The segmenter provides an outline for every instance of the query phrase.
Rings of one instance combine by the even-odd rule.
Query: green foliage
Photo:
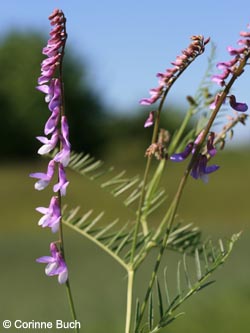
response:
[[[176,294],[170,299],[171,290],[168,283],[167,274],[167,269],[164,270],[164,288],[162,288],[157,278],[156,279],[155,288],[150,291],[150,296],[148,306],[147,324],[144,324],[140,329],[141,318],[139,305],[136,311],[135,316],[134,333],[154,333],[159,331],[171,323],[183,313],[176,313],[176,310],[188,299],[193,295],[199,292],[213,283],[215,281],[209,279],[212,274],[217,268],[223,264],[232,251],[234,244],[239,238],[240,234],[234,234],[227,243],[226,247],[224,247],[222,240],[219,240],[217,247],[210,242],[204,245],[200,252],[197,248],[195,251],[194,263],[196,272],[194,279],[191,275],[187,265],[186,254],[183,255],[183,260],[178,262],[176,274]],[[153,306],[153,299],[157,299],[157,306]],[[185,275],[183,280],[181,275]]]

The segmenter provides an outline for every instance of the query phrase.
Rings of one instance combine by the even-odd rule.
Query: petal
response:
[[[233,95],[229,96],[227,97],[229,97],[229,101],[230,105],[233,109],[237,111],[244,112],[248,110],[248,107],[246,103],[237,102],[235,96]]]
[[[44,207],[37,207],[36,210],[37,211],[43,214],[47,214],[49,210],[48,208]]]
[[[67,146],[70,147],[69,136],[69,127],[68,122],[66,116],[62,116],[61,119],[61,132]]]
[[[144,128],[146,128],[152,126],[154,123],[154,115],[155,111],[151,111],[149,114],[149,115],[144,124]]]
[[[57,253],[59,252],[55,243],[52,242],[50,245],[50,250],[52,257],[56,259],[57,257]]]
[[[34,186],[35,189],[39,191],[43,190],[44,189],[48,186],[50,181],[48,180],[44,180],[40,179],[42,180],[37,181]]]
[[[50,93],[49,92],[49,86],[47,85],[40,85],[36,87],[36,89],[46,94]]]
[[[49,263],[46,267],[45,270],[46,275],[51,276],[58,274],[56,272],[56,270],[58,266],[57,262],[53,262]]]
[[[61,284],[63,284],[67,281],[68,277],[68,270],[66,270],[64,271],[58,275],[58,282]]]
[[[206,166],[205,173],[207,174],[217,171],[220,167],[221,166],[215,165],[209,165],[211,166]]]
[[[48,256],[42,256],[44,257],[40,257],[36,259],[36,262],[41,263],[51,263],[55,261],[56,260],[52,257]]]
[[[191,152],[193,148],[193,143],[189,143],[185,148],[183,152],[174,154],[170,156],[170,159],[175,162],[180,162],[186,159]]]
[[[59,119],[59,115],[60,111],[59,107],[55,107],[53,110],[51,115],[47,121],[44,128],[44,134],[46,135],[50,134],[55,131],[56,128],[58,124]]]

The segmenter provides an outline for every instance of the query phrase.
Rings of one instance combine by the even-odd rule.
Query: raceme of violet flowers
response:
[[[210,38],[204,39],[203,35],[195,35],[191,37],[192,41],[188,47],[182,51],[182,54],[177,56],[174,62],[170,63],[174,66],[170,68],[167,68],[164,73],[157,73],[156,76],[159,80],[158,81],[158,86],[149,90],[151,98],[143,98],[138,102],[142,105],[151,105],[160,99],[163,98],[165,93],[171,86],[178,77],[190,64],[197,56],[203,53],[205,49],[205,45],[210,41]],[[151,111],[143,127],[151,127],[154,123],[154,111]]]
[[[44,136],[38,136],[37,140],[41,142],[42,146],[38,149],[38,154],[42,155],[47,154],[56,148],[60,150],[49,162],[46,172],[31,173],[30,177],[37,179],[35,186],[35,190],[42,190],[48,186],[52,181],[53,177],[57,175],[57,182],[53,187],[54,194],[51,199],[48,207],[39,207],[35,209],[43,215],[37,224],[43,228],[48,227],[54,233],[60,232],[61,214],[61,197],[66,195],[66,189],[69,183],[66,177],[65,168],[69,164],[70,154],[69,129],[67,119],[64,113],[63,97],[62,65],[64,53],[64,49],[67,37],[66,30],[66,20],[62,11],[56,8],[49,17],[50,23],[52,27],[47,45],[42,52],[47,58],[42,61],[41,66],[41,74],[38,80],[38,84],[37,89],[45,94],[45,100],[48,105],[50,115],[44,127]],[[44,256],[36,260],[40,263],[47,263],[45,270],[46,275],[51,276],[58,275],[58,279],[59,283],[65,283],[68,278],[68,270],[61,250],[57,248],[56,243],[60,243],[60,240],[51,243],[50,247],[51,257]],[[58,239],[61,239],[61,234]]]
[[[216,83],[222,87],[226,86],[226,79],[232,75],[236,72],[239,66],[241,61],[249,58],[250,52],[250,31],[240,31],[240,35],[243,39],[238,40],[237,44],[241,47],[239,48],[233,48],[232,46],[228,46],[227,49],[228,53],[233,57],[231,60],[224,62],[219,62],[216,67],[223,72],[221,74],[217,74],[212,76],[212,81]],[[237,102],[235,95],[230,95],[226,97],[228,97],[230,106],[237,111],[244,112],[248,110],[248,107],[246,103]],[[220,94],[217,94],[214,101],[209,107],[214,110],[220,97]],[[242,69],[238,76],[242,74],[244,70]],[[250,25],[248,25],[248,30],[250,27]]]

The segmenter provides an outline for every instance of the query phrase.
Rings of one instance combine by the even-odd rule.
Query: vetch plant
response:
[[[231,90],[235,82],[244,72],[250,56],[250,32],[241,32],[240,49],[229,47],[228,52],[234,59],[218,63],[217,67],[223,73],[211,75],[212,62],[210,57],[208,69],[194,97],[188,96],[189,107],[183,118],[182,123],[172,136],[166,129],[160,128],[161,115],[169,92],[185,70],[200,56],[205,52],[210,39],[197,34],[191,37],[191,42],[173,62],[171,67],[156,75],[159,80],[157,87],[150,90],[150,97],[141,99],[140,104],[148,106],[157,105],[154,110],[150,110],[144,125],[146,131],[153,127],[151,142],[145,153],[146,163],[143,177],[127,178],[124,172],[117,174],[105,169],[102,163],[87,155],[71,152],[69,137],[69,128],[65,112],[63,77],[62,73],[64,52],[67,37],[65,16],[61,10],[56,9],[49,17],[52,27],[48,43],[43,52],[47,57],[42,63],[37,89],[45,93],[50,115],[44,127],[44,135],[36,138],[43,144],[37,152],[50,158],[46,172],[33,173],[29,176],[36,178],[35,189],[42,190],[50,184],[56,175],[58,181],[53,186],[53,194],[47,207],[38,207],[37,211],[43,215],[37,224],[44,228],[48,227],[59,238],[50,244],[50,256],[38,257],[37,262],[46,264],[45,273],[49,276],[57,275],[60,284],[65,284],[68,292],[73,318],[77,319],[69,282],[63,238],[63,227],[67,226],[91,241],[108,254],[124,269],[127,275],[127,287],[125,333],[151,333],[160,331],[174,321],[180,314],[177,310],[189,298],[212,283],[210,279],[213,272],[224,263],[230,254],[239,234],[235,234],[227,241],[219,240],[217,244],[210,240],[203,242],[199,229],[179,221],[177,212],[187,182],[191,175],[191,181],[208,181],[208,175],[217,171],[220,166],[209,161],[215,159],[220,150],[224,148],[226,140],[238,123],[244,124],[248,116],[246,103],[237,101]],[[62,207],[62,199],[65,195],[69,182],[66,177],[66,167],[97,182],[102,189],[108,190],[113,197],[120,198],[125,206],[133,211],[134,220],[128,222],[117,219],[105,225],[101,223],[103,214],[96,215],[92,210],[79,214],[79,208],[70,209]],[[141,266],[153,249],[158,253],[153,266],[144,297],[139,299],[135,284],[135,278]],[[169,171],[168,164],[178,162],[183,164],[183,176],[178,180],[174,198],[166,198],[165,185],[162,181],[163,171]],[[228,105],[236,113],[218,130],[214,123],[219,113],[224,114]],[[178,252],[182,256],[176,268],[168,266],[161,272],[160,265],[167,265],[169,250]],[[176,295],[171,291],[166,273],[176,269]],[[160,217],[155,213],[160,208],[164,207],[164,214]],[[211,88],[211,81],[219,84],[219,90]],[[158,163],[151,163],[155,157]]]

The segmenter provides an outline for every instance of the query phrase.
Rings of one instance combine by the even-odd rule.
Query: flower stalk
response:
[[[48,57],[42,61],[41,68],[41,75],[38,79],[38,85],[37,89],[46,95],[45,100],[48,104],[48,107],[51,114],[45,125],[44,130],[45,137],[41,136],[36,138],[43,144],[38,151],[41,156],[49,153],[53,150],[58,147],[58,151],[54,157],[49,161],[48,168],[46,173],[33,173],[29,176],[38,179],[35,185],[36,190],[42,190],[52,182],[54,174],[57,174],[57,183],[52,187],[55,194],[52,198],[48,208],[38,206],[37,210],[44,215],[38,223],[43,227],[49,227],[53,233],[58,233],[58,240],[50,244],[51,257],[47,256],[38,258],[36,262],[43,263],[47,263],[45,271],[46,275],[51,276],[58,275],[58,281],[66,286],[69,304],[73,319],[76,320],[76,315],[68,274],[68,268],[66,264],[62,220],[62,197],[66,195],[66,190],[69,183],[66,177],[66,173],[65,169],[69,163],[71,146],[69,140],[69,128],[65,111],[64,95],[63,76],[63,66],[64,52],[67,38],[66,27],[66,19],[63,12],[59,9],[55,9],[49,18],[52,27],[47,45],[43,50],[43,54]],[[74,331],[79,332],[77,324]]]

